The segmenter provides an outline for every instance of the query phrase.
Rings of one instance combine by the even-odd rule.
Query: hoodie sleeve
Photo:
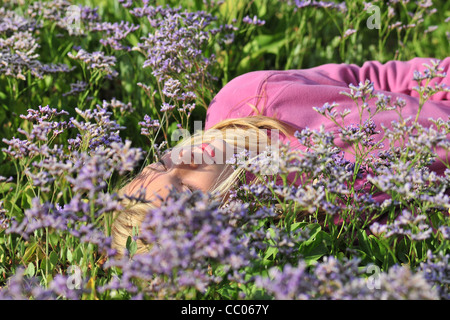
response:
[[[360,67],[353,64],[348,65],[344,64],[330,64],[310,69],[308,69],[314,72],[322,72],[330,78],[341,82],[346,85],[352,84],[357,85],[367,79],[374,83],[375,90],[378,90],[409,95],[413,97],[419,97],[418,93],[413,88],[419,85],[414,79],[415,72],[419,72],[423,74],[427,66],[431,66],[431,61],[438,59],[424,58],[415,58],[408,61],[390,61],[384,64],[377,61],[370,61],[366,62]],[[450,100],[450,92],[440,92],[430,98],[432,100]],[[450,87],[450,78],[448,76],[441,78],[434,78],[430,84],[444,84]],[[450,69],[450,56],[440,61],[439,66],[445,71]]]

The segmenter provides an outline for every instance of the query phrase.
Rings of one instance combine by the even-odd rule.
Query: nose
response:
[[[195,160],[190,146],[186,148],[182,148],[179,154],[181,161],[178,161],[178,165],[182,164],[187,165],[190,169],[194,169],[198,168],[199,164],[197,164]]]
[[[207,143],[203,143],[201,146],[201,150],[204,152],[207,152],[210,156],[210,157],[214,158],[215,156],[215,150],[213,146],[211,144]]]

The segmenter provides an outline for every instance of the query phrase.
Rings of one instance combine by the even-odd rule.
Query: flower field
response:
[[[192,132],[194,121],[204,121],[209,103],[223,86],[237,76],[254,70],[309,68],[327,63],[349,63],[361,65],[368,60],[386,61],[430,57],[426,72],[414,74],[421,106],[436,93],[450,90],[432,81],[447,76],[438,63],[450,53],[450,2],[444,0],[392,1],[202,0],[159,1],[143,0],[55,1],[0,0],[0,213],[0,299],[61,299],[76,300],[175,299],[242,300],[265,299],[360,300],[395,299],[449,300],[450,180],[450,158],[440,159],[446,167],[444,175],[436,175],[428,166],[438,158],[437,148],[450,152],[450,119],[433,119],[433,127],[422,127],[415,118],[402,118],[403,103],[377,95],[371,82],[351,84],[345,94],[357,104],[359,112],[367,111],[367,100],[376,101],[377,108],[357,125],[345,122],[346,114],[332,101],[315,109],[318,115],[340,124],[340,132],[307,129],[295,133],[307,153],[283,149],[280,165],[281,184],[259,174],[270,156],[248,166],[247,170],[265,181],[255,185],[244,182],[231,192],[231,199],[224,207],[208,194],[174,192],[162,206],[151,211],[133,237],[127,239],[127,255],[121,256],[112,248],[111,231],[113,212],[123,209],[117,192],[145,166],[155,161],[160,153],[177,144],[171,136],[179,128]],[[370,117],[389,110],[398,111],[399,119],[391,128],[377,127]],[[347,161],[333,141],[336,135],[354,147],[355,162]],[[146,254],[136,254],[137,241],[154,243]],[[295,172],[304,183],[297,187],[284,178]],[[380,191],[389,197],[380,203],[373,199]],[[372,137],[381,134],[384,150]],[[388,217],[385,223],[374,222],[381,216]]]

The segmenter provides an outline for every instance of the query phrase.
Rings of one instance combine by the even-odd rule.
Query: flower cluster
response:
[[[9,10],[5,7],[0,7],[0,34],[4,34],[8,35],[15,32],[20,31],[27,31],[31,32],[38,28],[42,25],[33,19],[26,18],[15,11]]]
[[[145,136],[150,136],[160,127],[160,123],[159,120],[155,120],[151,119],[151,117],[147,115],[144,116],[144,121],[139,122],[139,124],[141,127],[141,134]]]
[[[396,219],[393,223],[389,224],[382,224],[376,223],[372,224],[370,228],[371,232],[377,235],[382,235],[387,238],[393,237],[395,235],[404,235],[408,236],[412,240],[421,240],[428,239],[432,233],[432,230],[429,224],[426,223],[427,219],[427,215],[418,215],[414,216],[408,210],[404,210]]]
[[[77,82],[73,83],[70,84],[70,91],[63,93],[63,96],[77,95],[83,92],[85,92],[88,87],[88,83],[84,81],[78,80]]]
[[[36,110],[31,109],[22,118],[33,123],[30,132],[21,131],[28,139],[20,140],[16,138],[2,140],[10,147],[2,150],[15,159],[27,159],[34,160],[31,167],[25,164],[24,173],[29,179],[34,187],[39,188],[43,192],[51,194],[59,184],[71,186],[71,198],[64,205],[42,202],[38,198],[33,199],[33,207],[25,211],[25,217],[20,222],[14,221],[13,225],[7,232],[19,234],[26,238],[34,234],[35,230],[50,227],[60,231],[74,232],[75,228],[68,231],[67,227],[85,221],[79,214],[85,217],[100,217],[103,213],[113,211],[121,208],[116,196],[105,192],[107,188],[107,182],[115,172],[121,175],[132,170],[142,155],[140,149],[132,148],[130,141],[123,142],[117,132],[120,128],[110,117],[111,113],[99,105],[95,111],[77,111],[87,122],[82,122],[72,118],[68,121],[59,121],[58,118],[68,114],[49,107],[40,107]],[[78,129],[77,138],[69,142],[71,149],[59,144],[52,144],[48,141],[56,141],[56,136],[69,129]],[[62,191],[55,195],[56,199],[67,198]],[[103,240],[98,243],[105,245],[107,241]]]
[[[340,12],[344,12],[344,14],[347,10],[347,7],[345,3],[346,2],[335,3],[337,2],[325,1],[321,1],[309,0],[303,1],[295,0],[295,4],[296,8],[301,9],[307,7],[323,8],[330,9],[328,8],[334,9]]]
[[[136,45],[133,49],[142,53],[145,57],[143,68],[150,68],[153,76],[161,83],[163,88],[160,93],[165,104],[163,111],[173,110],[175,106],[164,100],[168,98],[182,101],[181,111],[188,109],[192,110],[195,105],[189,103],[198,99],[203,100],[204,96],[199,96],[200,91],[202,95],[209,94],[204,85],[216,79],[211,73],[211,71],[216,62],[214,55],[210,55],[205,52],[211,40],[219,33],[228,33],[233,27],[229,25],[214,27],[215,17],[205,11],[189,12],[180,8],[172,8],[159,6],[155,7],[145,3],[143,7],[136,7],[130,10],[130,13],[137,17],[146,17],[151,24],[151,32],[146,36],[141,38],[141,42]],[[187,103],[191,106],[186,107]]]
[[[55,0],[53,1],[36,1],[30,4],[27,9],[27,14],[34,19],[40,19],[44,21],[48,21],[53,23],[62,30],[66,30],[71,35],[82,35],[86,33],[85,30],[89,31],[90,25],[97,23],[100,19],[97,8],[92,8],[88,6],[78,5],[74,5],[70,2],[65,0]]]
[[[84,63],[87,68],[95,71],[97,70],[104,75],[108,77],[116,77],[119,73],[113,68],[116,63],[116,56],[106,56],[102,51],[97,51],[90,53],[83,49],[80,49],[76,54],[68,53],[68,56],[73,59]]]
[[[258,17],[256,15],[252,18],[251,19],[248,15],[243,18],[243,22],[247,24],[253,25],[262,26],[266,23],[264,22],[266,21],[258,19]]]
[[[359,268],[359,261],[351,260],[342,262],[330,256],[314,266],[312,271],[308,270],[306,264],[301,261],[298,266],[286,265],[280,270],[277,266],[269,270],[269,277],[257,277],[256,284],[266,290],[277,299],[283,300],[306,299],[349,300],[354,299],[361,300],[410,299],[437,300],[439,296],[436,289],[428,283],[423,273],[419,272],[415,273],[405,266],[401,267],[397,266],[393,267],[386,273],[385,272],[366,278]]]
[[[0,291],[0,300],[27,300],[31,299],[38,300],[55,300],[61,297],[72,300],[79,300],[85,291],[86,290],[74,288],[70,289],[67,284],[70,282],[70,275],[64,275],[60,274],[56,275],[49,285],[48,287],[42,286],[38,278],[36,277],[27,277],[25,268],[19,268],[16,272],[9,280],[7,284],[6,290],[2,288]]]
[[[132,279],[148,282],[148,288],[143,290],[147,295],[157,298],[162,298],[167,295],[175,296],[187,288],[193,288],[203,294],[210,284],[221,282],[228,275],[237,279],[239,270],[250,263],[256,256],[242,230],[230,225],[230,217],[234,221],[246,215],[243,209],[235,207],[231,215],[218,207],[219,203],[211,200],[210,196],[197,192],[189,194],[172,193],[168,200],[159,208],[151,210],[151,214],[146,215],[137,238],[148,244],[148,253],[133,256],[131,260],[125,257],[119,260],[111,259],[107,262],[108,267],[121,267],[123,274],[122,278],[107,285],[104,289],[125,289],[129,292],[133,293],[138,291]]]
[[[39,46],[37,40],[30,31],[19,31],[4,39],[0,38],[0,73],[22,80],[26,79],[25,75],[29,72],[33,77],[42,78],[45,73],[66,72],[73,70],[64,64],[43,64],[38,60],[39,56],[37,49]]]
[[[431,285],[436,286],[440,298],[444,300],[450,300],[450,275],[449,258],[449,254],[444,255],[441,253],[438,255],[434,255],[431,251],[427,251],[427,260],[421,263],[419,269],[423,272],[424,276]]]
[[[139,29],[140,25],[135,25],[126,21],[122,21],[119,23],[115,22],[115,23],[106,22],[96,23],[91,26],[90,31],[96,31],[100,32],[105,33],[105,37],[104,37],[98,41],[104,46],[108,46],[115,50],[123,50],[130,51],[132,47],[122,44],[123,40],[131,33]]]

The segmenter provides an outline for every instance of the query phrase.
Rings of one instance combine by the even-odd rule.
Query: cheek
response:
[[[211,191],[210,189],[216,184],[221,174],[222,170],[222,166],[218,165],[209,165],[197,170],[191,170],[187,176],[183,179],[185,183],[191,185],[197,189],[201,190],[202,192],[206,192]]]
[[[207,187],[209,189],[213,187],[220,182],[226,179],[226,177],[230,175],[230,172],[225,168],[228,168],[224,165],[217,164],[219,165],[213,165],[210,172],[209,173],[209,179]]]

